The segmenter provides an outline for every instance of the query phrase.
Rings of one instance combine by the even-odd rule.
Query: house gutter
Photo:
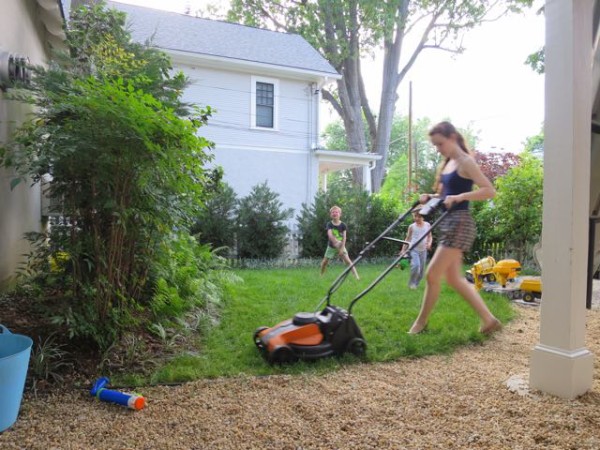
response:
[[[174,62],[189,64],[202,64],[202,66],[207,66],[217,68],[226,68],[234,70],[241,70],[246,71],[251,70],[258,74],[272,76],[279,75],[287,78],[309,80],[316,82],[321,82],[324,78],[341,79],[342,75],[336,73],[318,71],[294,67],[290,67],[273,64],[262,63],[254,61],[231,58],[200,53],[195,53],[174,49],[159,47],[159,48],[169,54]]]

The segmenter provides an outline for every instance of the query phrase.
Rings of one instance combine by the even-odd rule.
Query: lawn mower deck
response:
[[[254,342],[270,363],[275,363],[279,364],[293,362],[299,359],[310,360],[331,356],[340,356],[346,352],[362,357],[366,351],[366,343],[361,332],[352,315],[342,308],[330,304],[319,313],[299,312],[293,318],[282,322],[271,328],[263,327],[256,330],[254,336]]]

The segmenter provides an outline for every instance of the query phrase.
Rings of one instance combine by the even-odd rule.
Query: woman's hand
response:
[[[463,202],[464,200],[463,196],[464,195],[461,194],[457,195],[449,195],[445,197],[444,202],[443,201],[444,205],[447,209],[450,209],[454,204]]]
[[[432,196],[429,194],[420,194],[419,201],[421,204],[425,204],[426,203],[430,200]]]

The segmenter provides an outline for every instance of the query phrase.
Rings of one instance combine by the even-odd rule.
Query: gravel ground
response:
[[[326,375],[250,377],[198,381],[175,387],[159,387],[142,389],[149,402],[146,409],[136,412],[117,406],[93,401],[86,391],[77,391],[37,399],[25,396],[19,418],[14,427],[0,435],[0,449],[394,449],[600,449],[600,378],[597,360],[592,390],[572,402],[527,390],[530,351],[538,343],[539,307],[519,305],[517,318],[483,345],[466,347],[450,356],[441,356],[379,364],[353,365]],[[600,358],[600,289],[595,290],[595,309],[588,311],[587,347]]]

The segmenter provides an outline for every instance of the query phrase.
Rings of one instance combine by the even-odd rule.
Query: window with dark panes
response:
[[[256,127],[263,127],[274,128],[274,85],[269,83],[257,82],[256,85]]]

